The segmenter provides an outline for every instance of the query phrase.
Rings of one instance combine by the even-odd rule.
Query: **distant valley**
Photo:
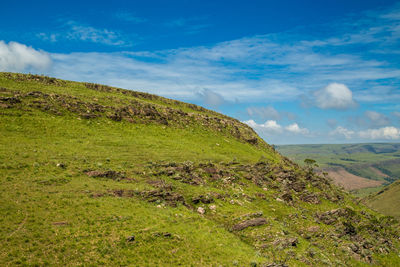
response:
[[[386,185],[390,184],[400,178],[400,143],[366,143],[362,144],[338,144],[296,145],[285,145],[276,147],[279,152],[303,166],[305,158],[314,159],[318,165],[321,172],[327,172],[329,176],[334,182],[358,196],[365,196],[372,192],[378,191]]]

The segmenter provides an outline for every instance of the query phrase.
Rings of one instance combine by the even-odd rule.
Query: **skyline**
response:
[[[254,128],[267,142],[273,144],[395,142],[400,140],[400,22],[400,3],[395,1],[336,1],[322,4],[307,0],[307,5],[293,1],[283,1],[277,4],[254,1],[252,6],[238,1],[229,6],[223,1],[203,4],[197,1],[176,1],[168,5],[155,1],[147,4],[119,2],[110,8],[103,1],[89,9],[84,3],[76,10],[64,9],[62,4],[45,6],[45,2],[23,5],[18,23],[12,16],[15,9],[21,6],[11,3],[4,4],[0,35],[0,71],[37,73],[70,80],[100,83],[159,95],[201,105],[238,119]],[[152,10],[156,3],[160,8]],[[32,13],[39,19],[33,20]]]

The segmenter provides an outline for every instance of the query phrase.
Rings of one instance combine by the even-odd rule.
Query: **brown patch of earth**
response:
[[[345,169],[341,168],[336,168],[338,169],[331,170],[327,170],[328,176],[333,180],[334,184],[341,186],[345,189],[348,190],[352,190],[365,188],[376,187],[380,186],[384,182],[380,181],[377,181],[358,176],[357,176],[346,171]]]
[[[369,167],[369,169],[377,175],[385,178],[388,178],[389,176],[385,174],[378,169],[374,167]]]

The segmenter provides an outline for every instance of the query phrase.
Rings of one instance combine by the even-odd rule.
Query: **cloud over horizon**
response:
[[[33,48],[16,42],[9,42],[8,44],[0,40],[0,71],[16,72],[33,71],[39,72],[48,70],[51,66],[52,62],[50,55],[46,52],[39,50]]]

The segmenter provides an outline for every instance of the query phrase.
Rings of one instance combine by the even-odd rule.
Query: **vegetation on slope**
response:
[[[0,209],[2,215],[0,219],[0,265],[130,265],[151,266],[158,265],[241,266],[278,264],[287,265],[366,265],[370,264],[391,266],[400,264],[397,221],[382,216],[354,202],[353,198],[307,168],[302,168],[283,157],[256,135],[252,129],[236,120],[197,106],[146,94],[101,85],[80,83],[33,75],[0,73],[0,163]]]
[[[400,181],[396,181],[390,185],[383,188],[378,192],[370,195],[363,199],[363,202],[370,207],[382,213],[383,214],[393,216],[400,219]]]

